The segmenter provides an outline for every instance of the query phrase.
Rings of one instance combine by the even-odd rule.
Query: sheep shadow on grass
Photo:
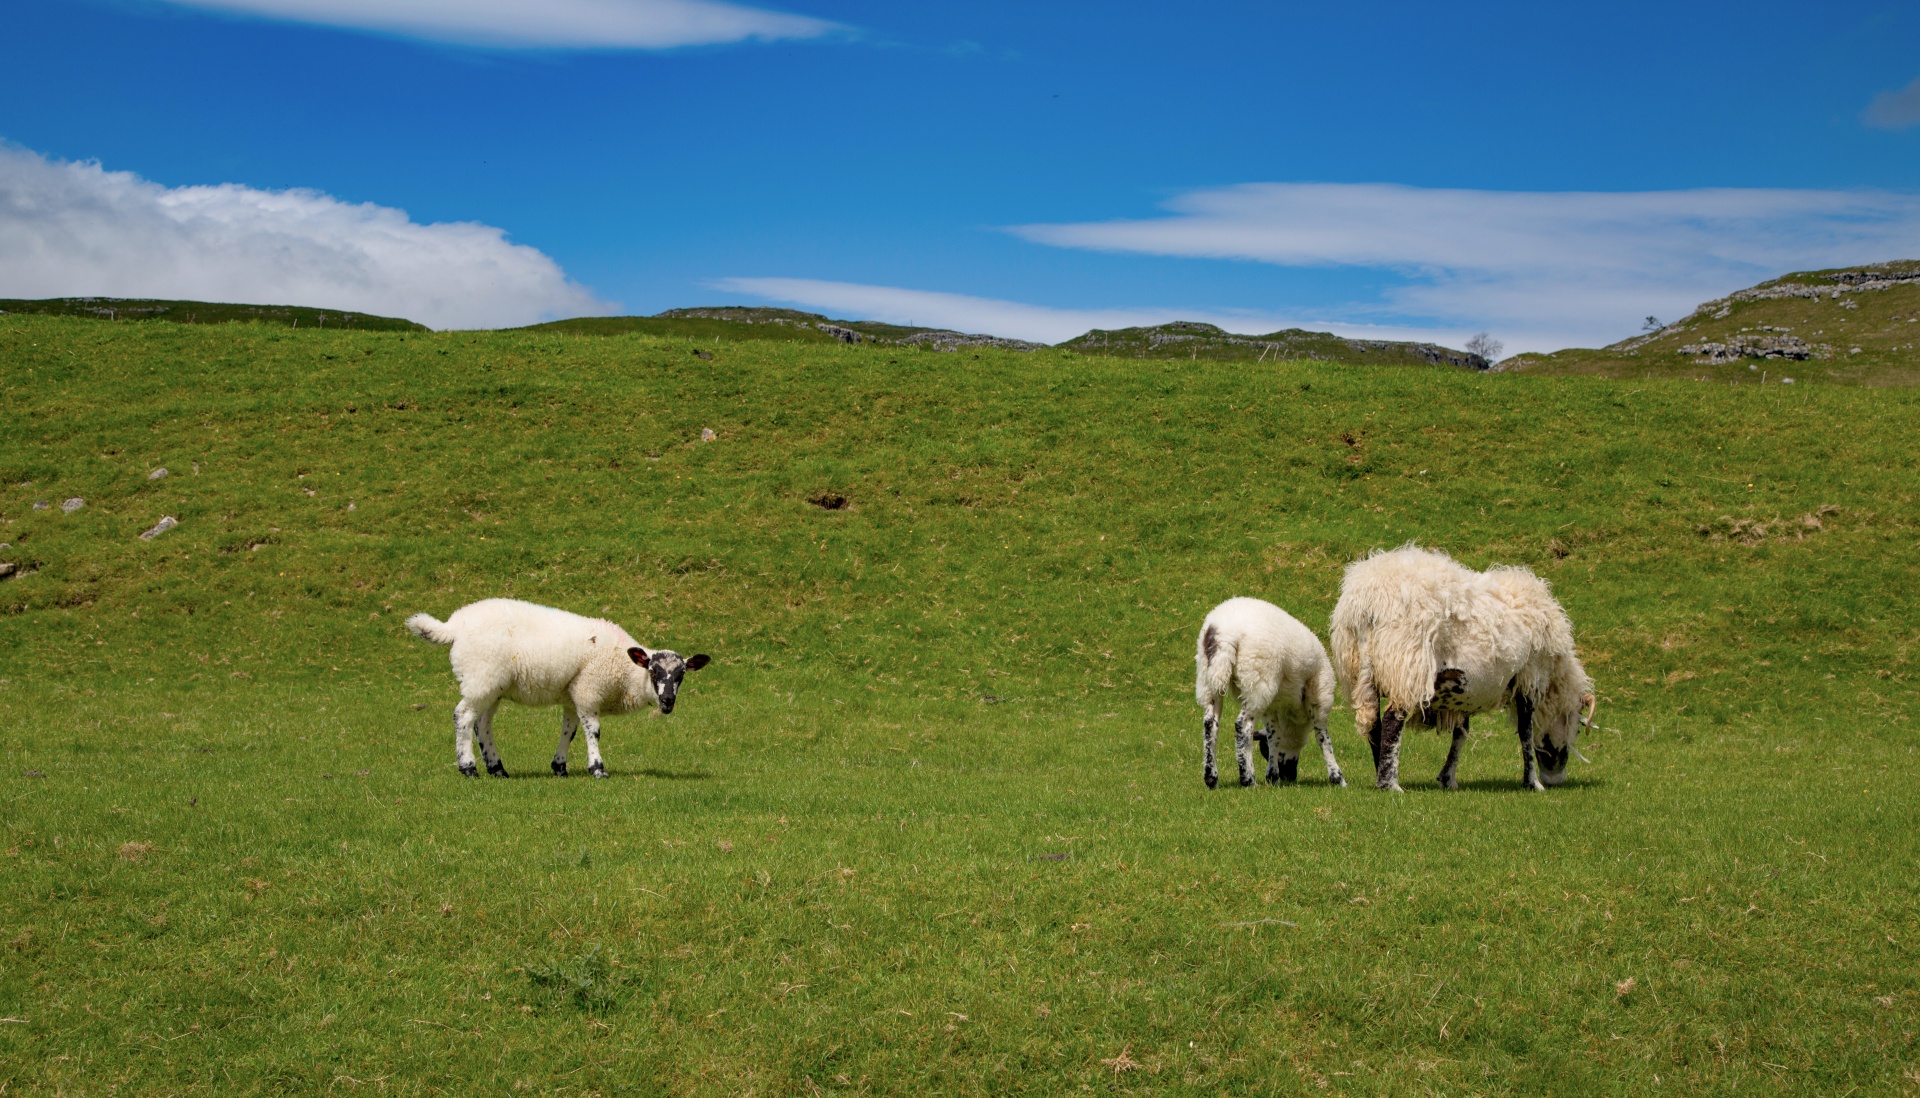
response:
[[[1530,791],[1523,788],[1517,778],[1486,777],[1459,781],[1457,790],[1445,790],[1434,780],[1402,781],[1404,791],[1435,794],[1475,792],[1482,793],[1525,793]],[[1569,776],[1562,784],[1549,788],[1544,795],[1551,795],[1557,792],[1585,789],[1600,789],[1607,785],[1605,779]]]
[[[702,771],[694,771],[676,772],[654,767],[640,769],[635,772],[637,776],[670,781],[696,781],[711,780],[713,776],[712,772]]]

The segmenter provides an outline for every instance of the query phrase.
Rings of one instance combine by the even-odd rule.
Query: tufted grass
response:
[[[134,324],[0,317],[0,557],[23,570],[0,587],[0,1094],[50,1094],[1579,1093],[1913,1093],[1920,1070],[1914,701],[1916,409],[1912,390],[1730,387],[1288,364],[1190,363],[768,343],[719,346],[709,362],[675,339],[518,333],[372,333]],[[1411,740],[1405,796],[1322,786],[1203,789],[1190,631],[1226,595],[1267,596],[1322,631],[1346,560],[1414,537],[1479,564],[1528,563],[1555,582],[1605,700],[1569,786],[1529,796],[1505,719],[1481,721],[1456,794],[1433,788],[1442,745]],[[652,643],[715,655],[672,715],[608,721],[609,781],[544,777],[558,715],[504,709],[497,733],[512,781],[462,780],[453,769],[446,653],[407,638],[400,619],[502,593],[606,615]],[[1335,747],[1357,779],[1367,756],[1343,709]],[[135,536],[166,514],[182,524],[150,543]]]

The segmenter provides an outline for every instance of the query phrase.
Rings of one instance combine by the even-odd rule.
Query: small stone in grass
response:
[[[61,506],[64,513],[72,513],[84,507],[86,501],[78,496],[64,500]]]
[[[139,539],[150,541],[178,525],[178,520],[171,516],[163,516],[155,525],[139,535]]]
[[[43,511],[49,509],[49,504],[43,500],[33,502],[32,509],[36,511]]]
[[[718,436],[711,428],[703,428],[701,434],[701,441],[706,442],[715,441]]]
[[[170,475],[168,469],[164,467],[160,467],[155,469],[148,474],[148,480],[153,481],[165,478]]]

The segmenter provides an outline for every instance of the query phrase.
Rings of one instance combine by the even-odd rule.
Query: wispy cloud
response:
[[[1705,300],[1787,271],[1920,256],[1920,196],[1887,192],[1738,189],[1616,193],[1542,193],[1431,189],[1385,184],[1268,184],[1195,191],[1168,202],[1169,216],[1146,219],[1020,226],[1011,231],[1031,241],[1063,247],[1172,256],[1254,261],[1292,267],[1343,266],[1396,271],[1402,283],[1377,301],[1355,303],[1340,312],[1351,318],[1452,328],[1492,328],[1517,349],[1611,342],[1632,333],[1645,314],[1673,318]]]
[[[506,242],[504,230],[477,223],[417,224],[402,210],[369,204],[351,204],[312,190],[265,191],[232,184],[170,188],[92,163],[54,162],[27,150],[0,145],[0,297],[117,296],[306,305],[402,316],[439,328],[498,327],[613,311],[539,250]]]
[[[1902,129],[1920,125],[1920,77],[1901,89],[1884,91],[1877,94],[1863,113],[1862,120],[1870,126],[1889,129]]]
[[[1175,320],[1202,321],[1239,334],[1262,334],[1294,327],[1329,330],[1354,338],[1430,341],[1459,345],[1471,333],[1454,330],[1311,321],[1266,314],[1171,307],[1092,309],[1067,309],[968,295],[822,280],[787,278],[728,278],[712,282],[713,288],[744,296],[825,311],[844,318],[952,329],[1054,344],[1093,330],[1156,325]]]
[[[514,49],[655,49],[761,40],[816,38],[841,28],[829,21],[716,0],[171,0],[185,6],[298,22],[372,31],[447,43]]]

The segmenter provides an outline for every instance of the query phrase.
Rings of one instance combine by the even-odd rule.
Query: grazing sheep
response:
[[[1338,787],[1346,784],[1329,741],[1328,718],[1334,699],[1334,675],[1324,648],[1312,631],[1275,605],[1253,598],[1229,598],[1210,612],[1204,620],[1196,650],[1196,698],[1204,709],[1204,781],[1210,789],[1217,785],[1215,746],[1222,699],[1230,690],[1239,700],[1240,710],[1235,719],[1236,751],[1241,786],[1254,784],[1250,742],[1257,738],[1269,764],[1266,776],[1269,783],[1297,780],[1299,756],[1309,727],[1313,728],[1325,760],[1329,781]]]
[[[672,651],[644,649],[615,623],[515,600],[488,599],[462,607],[443,623],[424,613],[412,615],[405,624],[417,637],[451,647],[450,660],[463,697],[455,708],[457,762],[463,775],[477,775],[472,743],[477,732],[489,774],[507,776],[493,743],[491,725],[496,705],[503,699],[534,707],[562,706],[562,729],[551,769],[557,776],[567,775],[567,752],[577,727],[585,732],[590,774],[599,778],[607,777],[598,744],[600,715],[656,706],[662,714],[671,713],[684,674],[710,662],[704,653],[684,659]]]
[[[1563,783],[1579,726],[1590,722],[1594,687],[1575,652],[1571,623],[1544,581],[1523,567],[1496,567],[1476,573],[1442,553],[1410,544],[1391,551],[1378,551],[1348,566],[1330,627],[1336,672],[1354,707],[1358,727],[1373,748],[1378,788],[1398,791],[1398,753],[1403,726],[1412,722],[1452,733],[1451,749],[1437,781],[1446,789],[1457,788],[1456,767],[1471,715],[1510,705],[1521,744],[1523,786],[1535,790]]]

